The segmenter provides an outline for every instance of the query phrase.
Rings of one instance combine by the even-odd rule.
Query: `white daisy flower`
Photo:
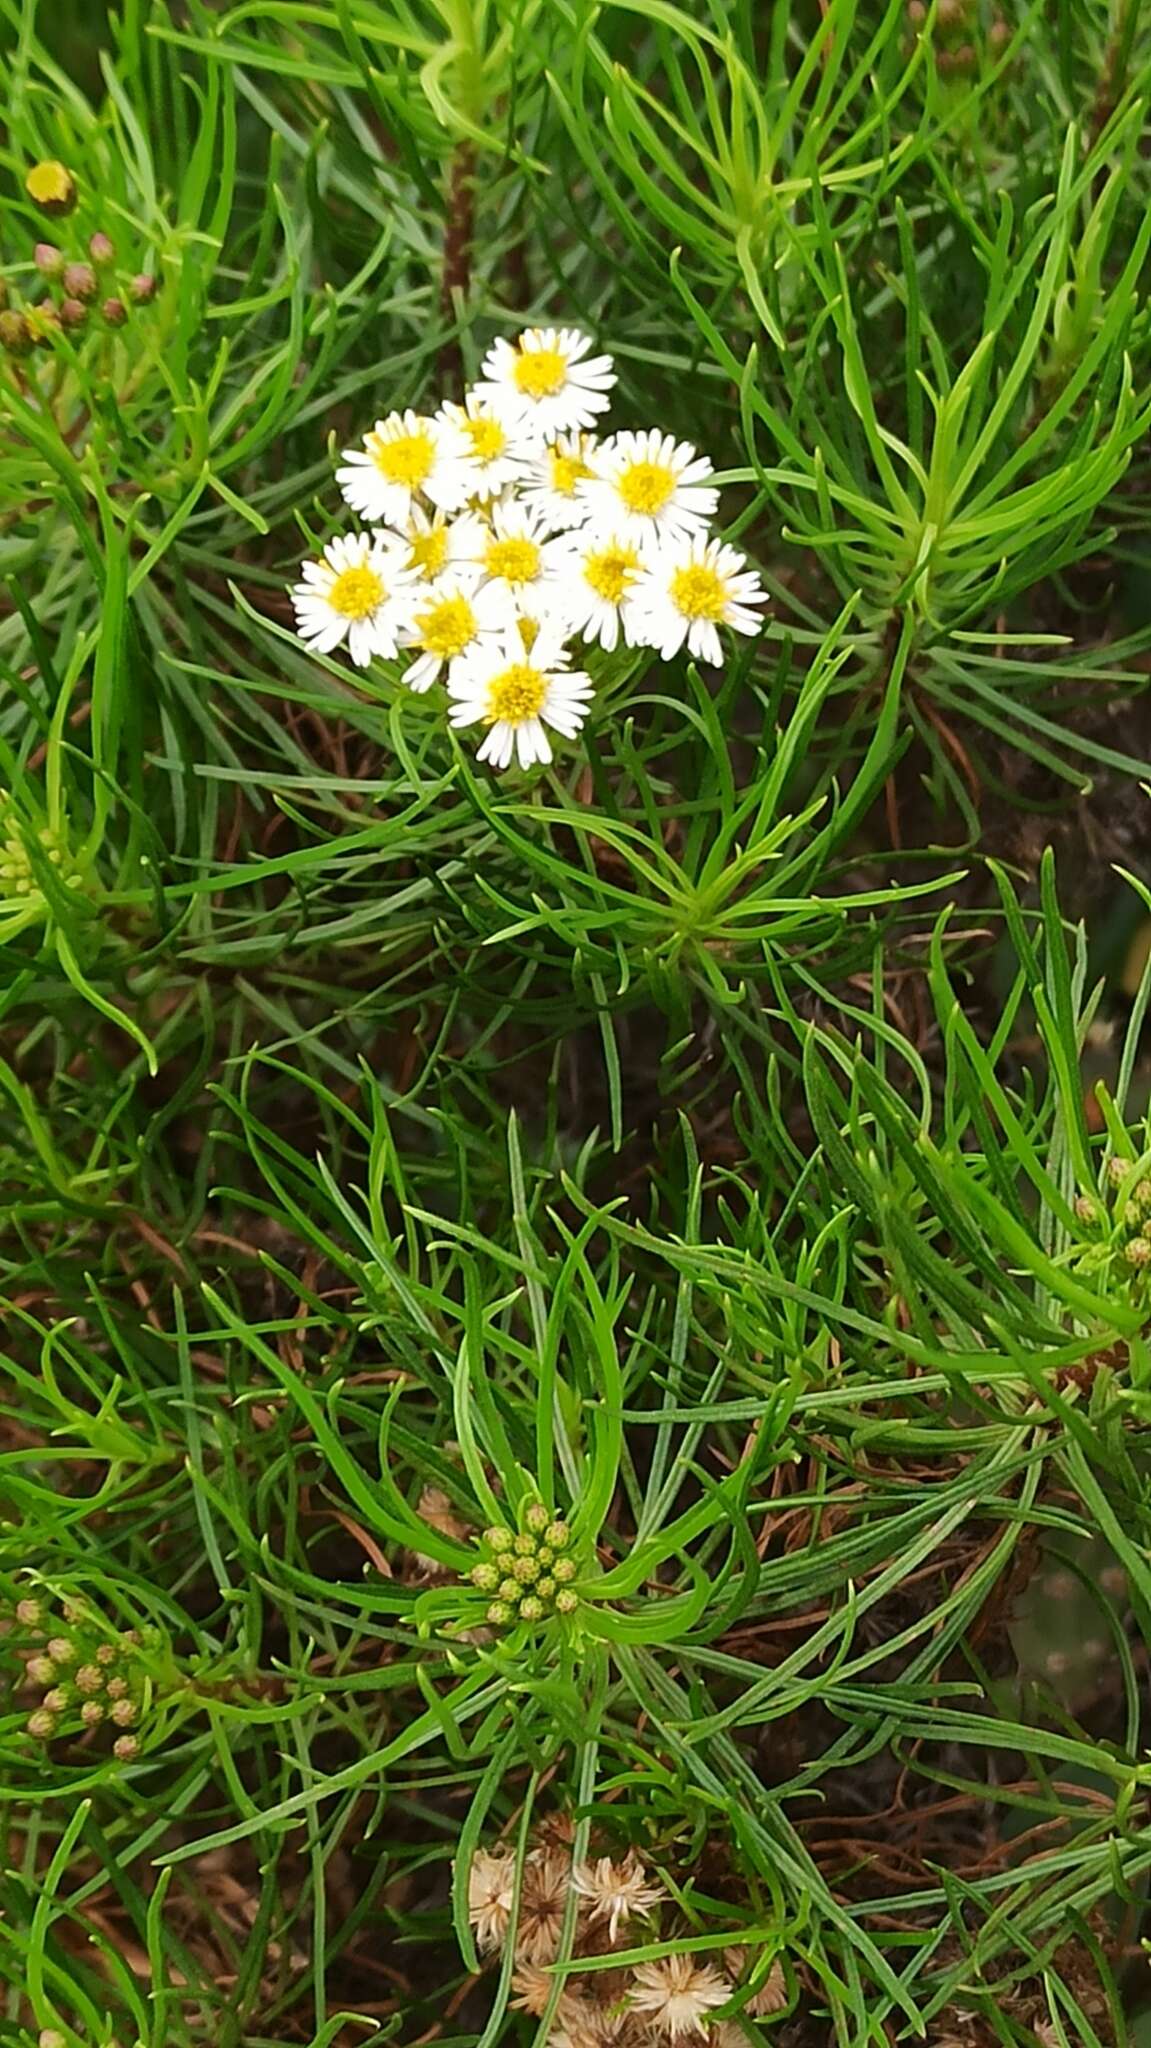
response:
[[[712,463],[690,445],[656,429],[620,432],[601,445],[597,455],[596,474],[581,481],[577,489],[587,504],[589,518],[602,526],[643,542],[656,542],[705,529],[717,506],[718,490],[705,482],[713,473]]]
[[[502,413],[477,389],[468,392],[462,405],[445,402],[435,419],[457,436],[460,445],[459,466],[465,498],[483,501],[499,496],[506,488],[517,486],[531,474],[531,449],[530,440],[506,413]]]
[[[432,583],[448,571],[478,580],[480,575],[479,559],[488,529],[485,520],[476,512],[464,511],[451,518],[438,510],[429,515],[421,506],[415,504],[401,534],[384,529],[382,537],[406,550],[407,565],[421,583]]]
[[[528,651],[518,623],[509,627],[496,643],[486,645],[454,668],[448,679],[450,724],[457,729],[481,722],[489,728],[477,757],[505,769],[516,754],[522,768],[551,761],[552,750],[544,729],[548,725],[568,738],[575,738],[585,718],[593,685],[585,673],[568,669],[570,657],[554,625],[537,630]]]
[[[410,410],[378,420],[360,448],[344,450],[345,465],[335,472],[346,502],[362,517],[390,525],[401,525],[409,519],[414,501],[421,494],[442,509],[450,510],[462,505],[469,493],[462,472],[460,440],[454,430],[441,420],[424,417]]]
[[[557,586],[557,571],[544,552],[549,532],[540,515],[510,496],[491,506],[491,524],[479,547],[478,560],[485,578],[504,584],[524,607],[547,609],[551,594]]]
[[[637,542],[587,528],[549,542],[543,553],[558,582],[554,601],[570,628],[611,652],[622,637],[629,645],[642,643],[637,624],[636,598],[645,566],[643,551]]]
[[[415,693],[427,690],[445,667],[449,675],[457,662],[489,641],[515,619],[515,602],[505,584],[490,583],[477,590],[471,576],[449,573],[420,590],[408,624],[400,637],[400,646],[420,650],[405,673],[404,681]]]
[[[394,542],[360,533],[336,537],[324,547],[322,559],[302,564],[302,581],[291,589],[299,635],[316,653],[328,654],[346,640],[352,661],[364,667],[374,655],[394,657],[412,575]]]
[[[718,628],[722,625],[748,635],[757,632],[762,621],[753,607],[767,602],[756,571],[747,569],[746,558],[733,547],[714,539],[694,535],[659,550],[645,570],[635,597],[635,630],[644,643],[658,648],[664,661],[670,659],[686,642],[690,654],[717,667],[722,664],[723,654]]]
[[[573,1885],[578,1894],[589,1902],[591,1921],[607,1920],[609,1939],[614,1945],[620,1924],[635,1915],[645,1915],[666,1896],[664,1887],[651,1879],[637,1856],[633,1852],[619,1865],[607,1856],[576,1866],[573,1873]]]
[[[632,2009],[645,2014],[649,2027],[673,2040],[692,2031],[705,2033],[711,2010],[726,2003],[733,1995],[732,1985],[713,1967],[697,1964],[692,1956],[682,1953],[651,1963],[637,1965],[632,1973],[631,2001]]]
[[[523,331],[514,345],[501,338],[494,343],[484,360],[479,393],[507,416],[527,427],[538,441],[576,428],[590,427],[610,403],[608,393],[616,379],[610,355],[588,357],[590,338],[574,329],[534,328]]]
[[[556,437],[535,452],[528,479],[522,490],[523,502],[539,513],[553,530],[561,531],[583,525],[588,517],[588,505],[578,490],[581,481],[595,474],[595,453],[598,446],[597,436],[588,433],[577,432]]]

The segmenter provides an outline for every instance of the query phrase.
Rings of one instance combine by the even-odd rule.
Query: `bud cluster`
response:
[[[34,840],[41,853],[57,872],[66,887],[79,889],[82,885],[82,878],[56,833],[48,825],[37,829],[20,821],[11,806],[0,801],[0,899],[27,899],[39,894],[35,863],[29,840]]]
[[[156,278],[148,273],[133,274],[118,264],[116,247],[104,230],[96,229],[82,248],[68,250],[46,240],[35,243],[34,266],[47,288],[43,296],[16,309],[8,304],[8,287],[0,280],[0,349],[15,359],[28,356],[35,347],[50,346],[62,332],[80,332],[95,318],[106,328],[121,328],[129,319],[131,306],[147,303],[155,294]],[[25,178],[25,190],[39,211],[52,217],[70,216],[78,203],[75,178],[63,164],[53,161],[34,165]]]
[[[1133,1278],[1151,1270],[1151,1169],[1146,1162],[1131,1162],[1114,1155],[1108,1165],[1107,1186],[1102,1195],[1080,1194],[1074,1204],[1075,1212],[1090,1240],[1090,1250],[1084,1254],[1092,1266],[1118,1257]]]
[[[492,1625],[506,1627],[519,1623],[539,1624],[553,1615],[571,1616],[580,1603],[571,1583],[577,1576],[577,1565],[569,1553],[571,1531],[563,1521],[553,1520],[548,1510],[539,1502],[527,1505],[519,1531],[502,1525],[487,1529],[479,1542],[482,1557],[469,1574],[476,1589],[492,1596],[486,1618]]]
[[[94,1614],[76,1603],[66,1603],[56,1615],[43,1597],[24,1597],[15,1604],[11,1636],[23,1661],[23,1687],[33,1689],[40,1697],[25,1721],[26,1733],[41,1741],[80,1736],[103,1726],[112,1734],[112,1753],[119,1761],[131,1761],[139,1752],[139,1739],[135,1732],[147,1703],[147,1688],[139,1657],[141,1638],[136,1630],[109,1633]]]

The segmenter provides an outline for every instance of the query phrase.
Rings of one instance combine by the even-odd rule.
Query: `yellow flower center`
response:
[[[461,424],[471,441],[473,455],[477,461],[488,463],[499,457],[506,448],[506,434],[499,422],[489,417],[464,418]]]
[[[388,482],[415,489],[421,487],[430,473],[435,459],[435,449],[430,435],[423,429],[389,438],[373,433],[367,436],[366,445],[372,461]]]
[[[553,348],[520,350],[517,355],[513,369],[513,379],[517,388],[523,395],[536,399],[553,395],[561,389],[567,377],[567,360],[561,352]]]
[[[638,551],[632,548],[610,547],[588,554],[584,560],[583,571],[585,579],[595,594],[614,605],[619,605],[631,584],[636,580],[638,569]]]
[[[448,550],[448,537],[446,529],[442,526],[433,528],[426,533],[411,535],[409,542],[409,566],[418,571],[423,578],[430,580],[439,575],[446,562]]]
[[[454,658],[463,652],[475,636],[476,626],[475,614],[467,599],[460,595],[444,599],[416,616],[415,623],[420,645],[425,652],[448,659]]]
[[[539,622],[531,617],[521,616],[518,620],[518,629],[525,652],[530,653],[538,636],[539,630]]]
[[[520,584],[534,581],[540,575],[541,551],[537,543],[527,538],[513,537],[490,540],[485,550],[484,565],[489,576],[501,578],[512,584]]]
[[[488,725],[503,721],[515,724],[525,722],[537,716],[546,698],[547,678],[543,673],[526,662],[514,663],[494,677],[488,687],[488,705],[484,717]]]
[[[592,474],[591,468],[579,457],[553,449],[549,451],[552,488],[558,494],[568,497],[574,496],[578,481]]]
[[[351,620],[358,620],[368,617],[381,603],[386,595],[384,583],[377,572],[365,565],[348,567],[336,575],[327,593],[328,603],[340,615]]]
[[[675,491],[676,479],[674,471],[668,465],[639,459],[620,474],[617,486],[621,499],[630,512],[650,515],[659,514]]]
[[[671,578],[670,595],[673,604],[683,617],[718,623],[725,618],[728,600],[727,586],[721,576],[712,568],[704,564],[696,564],[676,571]]]

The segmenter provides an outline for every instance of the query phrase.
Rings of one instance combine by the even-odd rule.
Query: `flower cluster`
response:
[[[105,327],[121,327],[128,321],[131,305],[147,303],[155,294],[156,278],[148,273],[134,273],[120,266],[113,241],[99,228],[82,244],[66,248],[42,241],[34,246],[35,271],[44,284],[42,295],[15,308],[8,303],[8,287],[0,280],[0,345],[11,357],[24,357],[36,346],[49,346],[62,331],[77,332],[87,326],[92,315],[97,315]],[[27,176],[24,187],[39,210],[53,217],[72,213],[77,203],[76,183],[64,165],[51,161],[35,165]]]
[[[524,768],[553,758],[546,727],[570,739],[579,732],[594,692],[591,677],[571,664],[573,637],[611,652],[620,644],[657,648],[665,661],[682,649],[715,666],[724,660],[720,628],[754,634],[766,596],[743,556],[708,531],[718,498],[711,463],[693,447],[656,428],[597,436],[616,376],[609,355],[591,355],[589,338],[573,329],[535,328],[494,344],[463,403],[445,403],[433,417],[404,410],[380,420],[335,472],[346,501],[364,525],[329,542],[319,559],[306,562],[293,592],[299,635],[325,655],[344,644],[355,664],[407,656],[404,681],[415,692],[444,682],[452,727],[486,727],[478,757],[502,769],[515,757]]]
[[[525,1858],[516,1909],[516,1860],[509,1850],[477,1851],[469,1870],[469,1918],[480,1952],[501,1952],[514,1943],[513,2007],[540,2018],[550,2005],[556,1983],[549,1967],[559,1956],[565,1925],[572,1925],[570,1954],[574,1960],[602,1958],[650,1938],[632,1924],[649,1920],[668,1899],[664,1886],[654,1878],[633,1847],[619,1860],[605,1854],[573,1862],[570,1829],[561,1822],[542,1833]],[[758,2016],[781,2010],[786,2002],[783,1972],[778,1962],[756,1983],[753,1957],[735,1945],[722,1951],[723,1969],[690,1953],[685,1950],[652,1962],[598,1969],[566,1974],[548,2035],[549,2048],[644,2048],[705,2037],[716,2048],[742,2048],[746,2038],[737,2023],[715,2021],[715,2012],[739,1996],[742,2010]],[[750,1978],[752,1987],[740,1996],[736,1987]]]
[[[22,1689],[31,1689],[36,1702],[25,1721],[26,1733],[41,1741],[80,1736],[105,1725],[113,1734],[112,1752],[119,1761],[130,1761],[138,1754],[139,1742],[134,1730],[146,1709],[149,1692],[138,1655],[141,1639],[137,1630],[111,1631],[92,1613],[75,1603],[66,1603],[58,1614],[52,1614],[43,1598],[25,1597],[16,1602],[13,1630],[24,1661]]]
[[[1092,1274],[1116,1266],[1132,1280],[1146,1286],[1151,1280],[1151,1160],[1129,1161],[1115,1156],[1110,1161],[1104,1195],[1082,1194],[1075,1200],[1076,1217],[1085,1228],[1086,1240],[1073,1249],[1074,1261],[1084,1273]]]
[[[571,1533],[566,1523],[553,1519],[542,1503],[528,1505],[518,1531],[502,1525],[487,1529],[480,1542],[481,1558],[471,1571],[471,1583],[480,1591],[493,1596],[485,1617],[491,1625],[505,1627],[520,1623],[537,1624],[553,1615],[570,1616],[579,1606],[578,1596],[571,1583],[577,1575],[576,1563],[569,1553]]]

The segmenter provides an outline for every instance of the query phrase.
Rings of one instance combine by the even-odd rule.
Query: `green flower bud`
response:
[[[574,1612],[578,1606],[578,1596],[569,1589],[561,1589],[556,1596],[555,1603],[556,1613],[563,1615],[568,1615]]]
[[[513,1544],[512,1532],[505,1528],[499,1526],[490,1528],[484,1532],[484,1541],[493,1552],[500,1553],[505,1552],[511,1549]]]
[[[37,1656],[30,1659],[27,1666],[27,1676],[34,1685],[48,1686],[52,1684],[57,1675],[55,1665],[48,1657]]]
[[[139,1743],[136,1737],[129,1735],[122,1735],[113,1742],[113,1753],[119,1761],[128,1761],[134,1759],[139,1750]]]
[[[1125,1246],[1125,1257],[1130,1264],[1136,1267],[1141,1267],[1151,1261],[1151,1243],[1141,1237],[1136,1237]]]
[[[156,294],[157,279],[152,275],[141,273],[133,277],[129,285],[130,296],[137,303],[142,304],[150,302]]]
[[[530,1584],[540,1576],[540,1568],[538,1562],[534,1556],[521,1556],[516,1559],[513,1568],[514,1576],[520,1583],[525,1585]]]
[[[527,1530],[539,1533],[546,1529],[548,1525],[549,1517],[547,1509],[541,1503],[534,1503],[526,1510],[525,1523]]]
[[[536,1549],[535,1538],[529,1533],[525,1532],[517,1535],[514,1540],[514,1549],[521,1556],[530,1556],[534,1557]]]
[[[101,1703],[90,1699],[81,1706],[80,1713],[82,1722],[87,1726],[96,1726],[103,1720],[105,1709]]]
[[[88,309],[81,300],[73,297],[65,297],[61,302],[59,309],[60,320],[64,329],[73,330],[84,327],[88,317]]]
[[[545,1542],[554,1552],[564,1549],[570,1541],[570,1530],[564,1522],[556,1521],[549,1525],[545,1533]]]
[[[101,231],[96,231],[90,238],[88,248],[93,262],[97,264],[106,264],[114,260],[115,248],[109,237]]]
[[[555,1580],[549,1577],[539,1579],[535,1589],[538,1596],[546,1602],[550,1602],[556,1591]]]
[[[27,321],[22,313],[12,310],[0,312],[0,345],[7,354],[18,359],[28,355],[33,347],[33,337]]]
[[[552,1574],[556,1580],[562,1583],[568,1582],[576,1576],[576,1563],[569,1557],[558,1557],[552,1567]]]
[[[507,1624],[512,1618],[512,1609],[509,1604],[498,1599],[490,1605],[487,1611],[487,1619],[491,1624],[499,1626]]]
[[[126,324],[128,316],[128,310],[123,300],[117,297],[110,297],[103,302],[101,309],[102,315],[107,324],[113,327],[120,327]]]
[[[527,1622],[535,1622],[543,1618],[544,1610],[543,1604],[537,1596],[528,1594],[520,1602],[520,1618]]]
[[[17,1603],[15,1611],[17,1621],[24,1627],[36,1627],[42,1619],[43,1612],[41,1604],[37,1599],[24,1599]]]
[[[27,1732],[34,1737],[49,1738],[55,1733],[56,1723],[54,1715],[42,1708],[32,1713],[25,1724]]]
[[[499,1595],[501,1599],[514,1604],[519,1599],[522,1589],[520,1583],[515,1578],[509,1577],[502,1581],[499,1587]]]
[[[494,1592],[499,1585],[499,1572],[497,1567],[489,1562],[480,1562],[473,1567],[470,1575],[472,1584],[483,1592]]]
[[[35,245],[34,260],[37,270],[45,277],[54,278],[60,274],[64,266],[64,256],[59,248],[51,244],[40,242]]]

